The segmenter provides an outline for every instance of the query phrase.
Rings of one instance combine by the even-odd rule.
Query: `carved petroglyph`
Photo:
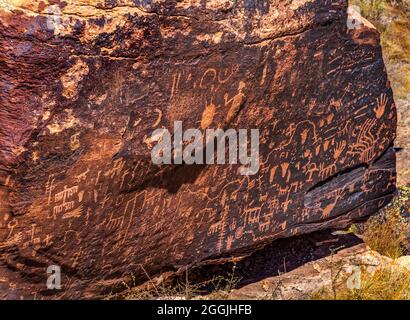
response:
[[[0,131],[0,187],[4,186],[12,201],[8,215],[0,216],[0,256],[8,261],[0,267],[0,277],[8,277],[10,270],[26,270],[17,286],[13,277],[8,280],[8,287],[20,287],[23,295],[29,297],[31,292],[44,293],[44,285],[31,280],[49,261],[61,263],[68,271],[61,296],[71,298],[92,297],[111,290],[115,282],[127,283],[130,271],[135,272],[135,284],[147,281],[141,266],[153,277],[164,271],[181,270],[187,266],[254,250],[275,239],[348,224],[352,220],[369,215],[387,204],[395,188],[394,155],[390,147],[394,136],[395,111],[391,91],[383,85],[387,80],[379,49],[372,44],[360,45],[354,41],[361,31],[350,35],[340,23],[348,10],[338,1],[293,1],[290,6],[246,1],[213,1],[205,6],[198,1],[166,1],[159,6],[155,1],[137,1],[142,8],[101,4],[98,8],[70,5],[61,9],[64,19],[73,24],[73,31],[58,39],[52,30],[44,30],[47,17],[17,19],[12,12],[0,11],[10,26],[1,30],[0,49],[5,68],[0,73],[7,81],[2,91],[3,103],[0,121],[6,128]],[[182,122],[185,129],[258,129],[260,140],[260,169],[254,176],[241,176],[239,164],[203,165],[154,165],[149,154],[158,141],[150,136],[155,129],[171,129],[176,120]],[[377,40],[377,34],[365,28],[361,36]],[[29,49],[26,37],[30,30],[31,34]],[[17,57],[16,51],[26,51]],[[89,18],[97,13],[99,18]]]
[[[380,119],[384,115],[388,101],[387,95],[383,94],[378,98],[377,99],[377,107],[375,108],[374,109],[375,114],[377,119]]]
[[[360,161],[364,163],[370,161],[374,158],[376,145],[375,144],[376,138],[373,133],[374,128],[376,124],[376,119],[367,119],[361,127],[358,133],[356,142],[352,145],[350,147],[348,154],[355,155],[359,155]]]
[[[245,95],[244,91],[246,87],[246,85],[244,82],[240,81],[238,88],[238,92],[234,97],[230,98],[229,99],[228,94],[225,94],[224,97],[225,106],[230,105],[231,105],[229,109],[226,117],[225,120],[226,123],[230,123],[235,115],[236,115],[242,105],[244,101]]]

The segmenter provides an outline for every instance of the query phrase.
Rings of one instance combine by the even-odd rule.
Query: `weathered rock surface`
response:
[[[362,273],[374,274],[376,271],[387,270],[404,274],[410,273],[410,256],[403,256],[396,260],[390,258],[382,255],[372,250],[364,244],[361,244],[342,250],[336,254],[314,261],[308,263],[290,272],[275,277],[271,277],[248,285],[233,291],[229,294],[229,299],[254,300],[266,299],[285,300],[297,300],[312,299],[318,293],[324,290],[332,291],[335,287],[339,290],[348,286],[354,287],[354,283],[356,277],[360,277]]]
[[[398,186],[402,186],[410,184],[410,94],[407,100],[399,99],[397,103],[398,121],[398,127],[397,129],[398,133],[397,140],[395,145],[399,150],[397,157],[397,173],[398,171],[397,184]]]
[[[176,271],[187,266],[206,264],[213,260],[245,256],[275,239],[324,229],[344,227],[353,221],[370,215],[389,202],[395,189],[395,155],[392,147],[396,128],[396,112],[380,49],[378,32],[366,24],[360,29],[348,30],[346,26],[347,1],[230,1],[226,0],[196,1],[109,1],[89,0],[46,1],[0,0],[0,174],[1,187],[0,226],[0,293],[3,298],[33,297],[90,298],[109,292],[115,285],[134,277],[134,281],[145,281],[141,266],[151,275]],[[154,166],[151,160],[151,133],[157,128],[171,128],[176,120],[183,121],[184,128],[243,128],[260,130],[260,171],[254,176],[240,176],[237,165],[179,166]],[[63,274],[63,290],[50,292],[46,287],[48,265],[61,265]]]

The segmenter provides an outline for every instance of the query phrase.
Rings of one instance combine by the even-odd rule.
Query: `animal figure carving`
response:
[[[378,32],[367,23],[351,31],[346,26],[348,0],[296,0],[179,1],[169,0],[70,0],[62,1],[2,0],[0,7],[0,299],[28,299],[103,298],[106,293],[146,282],[148,277],[174,276],[182,269],[224,261],[235,261],[277,239],[307,234],[318,230],[343,228],[376,212],[390,202],[395,191],[395,156],[393,145],[396,128],[396,111],[382,57]],[[180,160],[193,138],[184,136],[189,131],[257,132],[259,140],[245,151],[257,150],[258,170],[246,176],[240,162],[228,163],[201,163]],[[50,290],[46,285],[47,269],[50,265],[62,266],[62,290]],[[167,153],[157,147],[169,145],[174,164],[153,161]],[[230,140],[220,152],[228,160]],[[211,150],[212,138],[197,154]],[[184,128],[181,139],[175,128],[180,125]],[[234,152],[237,158],[244,158],[244,152]]]

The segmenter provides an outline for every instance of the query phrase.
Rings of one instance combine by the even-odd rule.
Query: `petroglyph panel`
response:
[[[153,276],[208,262],[213,259],[238,257],[260,248],[276,239],[331,228],[342,228],[377,211],[389,202],[395,189],[395,155],[392,147],[396,128],[396,110],[383,62],[377,31],[368,26],[354,30],[346,29],[347,1],[223,1],[109,1],[69,1],[0,1],[0,200],[0,295],[4,298],[81,298],[98,297],[129,281],[145,282],[147,273]],[[182,121],[184,128],[211,129],[260,129],[260,170],[256,175],[244,176],[238,172],[240,165],[154,165],[151,160],[152,132],[160,128],[173,130],[174,121]],[[46,287],[46,269],[51,264],[63,267],[62,291],[49,292]]]

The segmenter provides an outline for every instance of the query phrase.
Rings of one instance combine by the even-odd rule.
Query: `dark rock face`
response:
[[[389,202],[395,189],[395,156],[392,146],[396,128],[396,112],[381,53],[378,32],[365,24],[361,29],[347,30],[347,1],[222,1],[93,1],[91,5],[78,0],[41,2],[7,0],[0,3],[0,195],[0,293],[3,298],[31,297],[74,298],[98,297],[133,276],[136,282],[147,281],[145,272],[153,276],[212,261],[247,255],[276,239],[331,228],[345,227],[354,220],[368,216]],[[260,129],[260,170],[255,176],[241,176],[237,165],[153,165],[151,158],[151,133],[158,128],[173,128],[174,121],[182,121],[184,128]],[[50,291],[46,288],[47,268],[50,264],[62,267],[62,291]]]

